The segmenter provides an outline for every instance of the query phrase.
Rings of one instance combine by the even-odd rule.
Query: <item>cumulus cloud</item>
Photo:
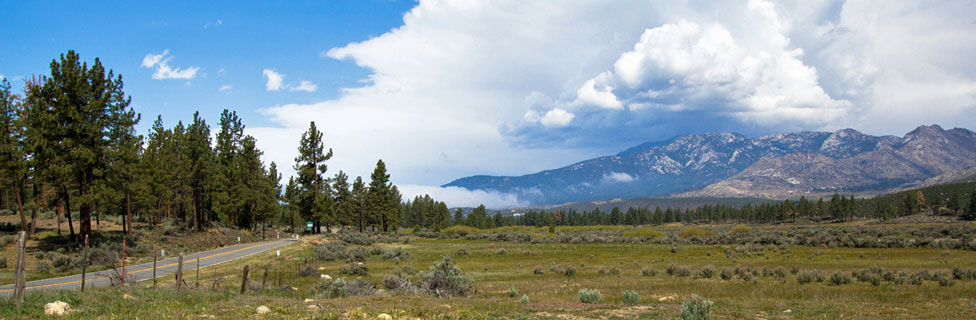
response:
[[[298,138],[312,119],[325,133],[325,143],[336,151],[329,168],[340,168],[351,174],[367,176],[378,157],[385,160],[396,184],[440,185],[458,177],[477,174],[509,175],[529,173],[615,152],[640,143],[685,133],[732,131],[754,136],[780,131],[821,130],[854,127],[876,134],[902,134],[922,122],[967,127],[976,121],[976,66],[966,58],[976,55],[974,8],[966,3],[857,2],[829,1],[770,2],[754,0],[746,2],[701,2],[537,1],[459,2],[423,1],[403,16],[403,25],[379,36],[324,51],[324,57],[348,61],[370,71],[362,86],[343,89],[338,98],[314,103],[270,106],[263,111],[275,125],[263,128],[247,128],[265,144],[266,156],[280,163],[292,163]],[[281,74],[276,86],[276,90],[289,89]]]
[[[277,91],[283,89],[284,85],[283,81],[284,75],[277,72],[271,69],[264,69],[262,73],[267,80],[266,85],[266,91]]]
[[[292,87],[288,90],[295,91],[299,91],[314,92],[318,89],[317,85],[310,81],[306,80],[302,80],[298,86]]]
[[[284,80],[285,75],[278,72],[272,69],[264,69],[262,73],[267,80],[266,85],[266,91],[278,91],[283,89],[287,89],[290,91],[296,91],[315,92],[318,88],[318,86],[312,82],[307,80],[302,80],[297,86],[285,83]]]
[[[405,184],[397,186],[403,196],[403,199],[411,199],[417,196],[430,195],[433,199],[444,202],[450,207],[476,207],[482,204],[490,208],[508,208],[528,205],[528,203],[520,202],[516,195],[509,193],[504,193],[491,190],[487,191],[483,190],[469,190],[458,187],[437,187]]]
[[[168,63],[175,57],[173,56],[169,56],[169,51],[168,49],[159,54],[147,54],[142,61],[141,66],[146,68],[155,69],[152,78],[157,80],[170,79],[185,79],[187,80],[195,78],[200,68],[198,67],[190,67],[183,69],[170,67]]]
[[[626,173],[618,172],[610,172],[603,175],[603,180],[609,182],[631,182],[637,179],[637,177],[630,175]]]
[[[572,120],[575,116],[574,114],[559,108],[555,108],[547,112],[539,120],[542,125],[548,128],[556,128],[568,126]]]

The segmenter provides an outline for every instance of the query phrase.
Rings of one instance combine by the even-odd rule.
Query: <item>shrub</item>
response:
[[[545,272],[542,266],[536,266],[534,269],[533,273],[536,274],[544,274]]]
[[[944,286],[943,287],[954,285],[954,281],[947,277],[939,277],[938,281],[940,286]]]
[[[895,278],[894,277],[893,283],[897,285],[902,285],[906,282],[907,278],[908,277],[903,276],[899,276]]]
[[[507,250],[503,248],[496,251],[497,256],[498,255],[503,255],[507,254]]]
[[[658,237],[664,237],[665,235],[664,233],[652,227],[642,227],[632,231],[623,232],[623,237],[652,239]]]
[[[688,239],[693,237],[706,238],[714,234],[714,231],[700,228],[694,226],[690,226],[682,229],[679,233],[679,237],[682,239]]]
[[[66,272],[74,268],[74,261],[70,257],[62,255],[58,255],[53,261],[53,265],[56,271],[60,273]]]
[[[698,272],[697,276],[700,278],[711,278],[717,273],[717,269],[712,265],[706,265]]]
[[[337,279],[330,279],[324,280],[315,285],[311,290],[311,294],[316,296],[320,296],[328,298],[336,298],[345,297],[347,293],[347,285],[344,279],[339,278]]]
[[[48,262],[44,261],[40,261],[39,263],[38,261],[36,268],[38,273],[49,273],[51,270],[51,266]]]
[[[563,269],[563,272],[565,276],[570,277],[574,276],[576,274],[576,270],[575,267],[571,266],[568,266]]]
[[[640,303],[640,297],[638,293],[639,292],[627,290],[623,292],[622,297],[624,304],[629,305],[636,305]]]
[[[320,274],[317,269],[313,266],[309,264],[305,264],[299,268],[299,275],[303,277],[308,277],[317,276]]]
[[[803,284],[814,282],[824,282],[824,275],[817,270],[813,269],[814,270],[804,270],[798,273],[797,279],[798,283]]]
[[[720,278],[723,280],[731,280],[734,276],[734,272],[729,268],[723,268],[720,273]]]
[[[520,302],[523,307],[527,306],[528,302],[529,304],[529,299],[527,295],[523,295],[521,298]],[[552,225],[551,227],[550,225],[550,229],[553,229]]]
[[[579,290],[578,295],[580,302],[590,304],[595,304],[599,303],[603,301],[603,297],[599,290],[593,289],[584,289]]]
[[[752,228],[746,225],[739,224],[741,225],[737,225],[733,226],[729,232],[729,235],[738,235],[752,232],[753,230]]]
[[[513,298],[518,296],[518,291],[516,288],[512,287],[508,290],[508,293],[509,297],[513,297]]]
[[[0,248],[1,248],[13,242],[14,242],[14,236],[12,235],[5,235],[7,236],[0,237]]]
[[[915,274],[909,277],[909,283],[913,285],[922,285],[924,280],[923,276],[922,276],[919,274]]]
[[[409,280],[403,277],[395,275],[389,275],[384,277],[383,284],[385,289],[390,290],[398,290],[410,288],[411,284]]]
[[[618,275],[620,274],[620,270],[618,268],[614,267],[610,269],[609,270],[609,274],[612,275]]]
[[[338,239],[344,242],[364,246],[368,246],[373,244],[373,240],[369,238],[366,234],[357,232],[343,232],[338,234]]]
[[[463,249],[460,249],[455,252],[455,255],[462,256],[466,256],[471,254],[467,251],[468,250]]]
[[[422,279],[420,283],[420,288],[429,294],[439,297],[456,296],[465,296],[470,291],[472,281],[464,275],[463,271],[451,260],[450,256],[446,255],[441,260],[436,262],[430,267],[428,272],[421,272]]]
[[[0,268],[7,268],[8,266],[8,264],[7,257],[0,257]]]
[[[708,320],[712,318],[711,309],[713,302],[707,300],[697,295],[693,294],[691,299],[683,303],[679,318],[685,320]]]
[[[346,244],[340,241],[332,241],[321,244],[315,250],[316,258],[321,261],[333,261],[340,260],[345,258]]]
[[[358,264],[351,264],[340,268],[339,272],[345,274],[352,276],[364,276],[368,275],[368,268],[366,265]]]
[[[641,274],[644,276],[655,276],[657,275],[657,271],[653,269],[649,268],[644,268],[643,270],[642,268]]]
[[[410,260],[413,258],[411,254],[401,247],[383,251],[382,258],[384,259],[397,261],[397,262],[406,260]]]
[[[689,267],[685,266],[670,264],[666,270],[666,272],[668,275],[680,277],[686,277],[691,275],[691,271]]]
[[[461,236],[462,237],[467,235],[472,234],[480,233],[480,230],[472,227],[461,225],[456,225],[451,227],[446,228],[441,231],[442,234],[451,235]]]
[[[829,283],[832,285],[840,285],[849,284],[853,281],[852,280],[851,276],[844,274],[839,273],[835,273],[830,276]]]
[[[355,279],[348,282],[346,286],[346,296],[367,296],[374,295],[377,291],[376,285],[368,281],[360,279]]]
[[[347,262],[364,262],[368,261],[368,260],[371,255],[369,249],[362,247],[351,247],[346,250],[345,254]]]
[[[975,277],[974,276],[974,271],[972,270],[965,270],[959,267],[954,267],[952,272],[953,276],[954,279],[961,280],[971,278]]]

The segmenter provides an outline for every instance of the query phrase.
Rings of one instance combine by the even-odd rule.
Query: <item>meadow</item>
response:
[[[659,234],[643,228],[589,228],[578,230],[491,230],[487,234],[517,233],[529,236],[528,241],[467,240],[444,233],[438,238],[403,235],[398,237],[355,234],[304,237],[300,242],[283,248],[280,257],[269,251],[211,269],[202,270],[198,281],[190,269],[185,277],[193,288],[177,292],[172,279],[160,279],[155,290],[149,280],[133,286],[97,289],[86,292],[31,292],[26,305],[18,310],[6,299],[0,301],[0,316],[6,318],[40,316],[43,304],[60,298],[76,309],[68,318],[199,318],[253,318],[257,306],[268,306],[271,312],[263,318],[373,319],[383,312],[397,319],[671,319],[681,316],[682,303],[696,295],[712,302],[711,313],[714,319],[741,318],[787,319],[834,318],[879,319],[964,319],[976,306],[975,251],[932,247],[876,248],[747,243],[727,244],[658,243],[686,228],[702,229],[712,237],[732,234],[749,235],[763,230],[730,226],[694,227],[670,226],[655,227]],[[424,286],[424,272],[447,255],[471,282],[470,290],[463,295],[434,294]],[[599,243],[565,243],[533,239],[556,239],[571,233],[606,236],[607,232],[651,235],[642,241]],[[239,294],[243,265],[251,266],[249,292]],[[345,281],[338,290],[335,281],[322,279],[321,274]],[[270,280],[261,277],[266,267]],[[600,300],[590,297],[598,291]]]

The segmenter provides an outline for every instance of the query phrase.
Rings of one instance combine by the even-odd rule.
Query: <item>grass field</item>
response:
[[[211,292],[214,269],[201,270],[201,288],[175,292],[172,278],[161,279],[155,291],[147,281],[134,287],[100,289],[89,292],[31,293],[26,306],[16,311],[8,299],[0,303],[0,317],[39,316],[43,303],[66,299],[77,311],[69,317],[140,318],[193,318],[197,317],[236,318],[254,317],[256,307],[266,305],[273,311],[263,318],[373,318],[380,313],[392,314],[395,318],[450,319],[520,318],[541,319],[669,319],[677,317],[682,302],[695,293],[713,302],[714,318],[819,319],[825,318],[884,319],[966,319],[976,305],[976,280],[925,281],[920,285],[882,281],[877,284],[857,281],[841,285],[828,285],[832,273],[847,274],[866,268],[882,267],[896,275],[922,272],[951,274],[954,267],[973,268],[976,264],[976,252],[928,248],[886,249],[765,246],[679,245],[673,253],[671,244],[539,244],[469,240],[414,239],[408,243],[373,244],[382,248],[404,247],[414,258],[398,263],[373,254],[366,263],[368,276],[343,276],[338,272],[349,262],[315,262],[314,247],[327,239],[311,237],[282,249],[281,258],[270,251],[217,267],[218,289]],[[317,277],[297,277],[296,270],[306,260],[332,277],[361,278],[383,287],[383,277],[405,268],[423,271],[448,253],[473,281],[475,292],[466,297],[438,298],[425,295],[381,292],[375,295],[329,299],[313,296],[309,290],[321,280]],[[749,267],[759,275],[724,280],[717,274],[708,279],[694,275],[710,264],[717,272],[738,267],[744,275]],[[794,270],[817,269],[828,278],[826,282],[798,283]],[[241,271],[245,264],[251,265],[250,279],[257,283],[253,292],[239,295]],[[600,290],[604,298],[600,304],[581,304],[577,294],[583,288]],[[641,298],[638,305],[625,305],[621,297],[624,290],[635,290]],[[665,271],[674,263],[676,270],[686,266],[691,276],[671,276]],[[268,290],[259,289],[264,266],[270,269]],[[283,284],[295,289],[272,288],[280,270]],[[560,271],[571,265],[577,273],[570,277]],[[185,276],[189,284],[196,283],[193,271]],[[732,259],[724,252],[747,252]],[[519,299],[527,295],[529,304],[523,306]],[[513,287],[517,293],[514,298],[508,293]],[[653,269],[657,275],[643,275]],[[545,273],[534,274],[537,267]],[[462,248],[468,255],[457,254]]]

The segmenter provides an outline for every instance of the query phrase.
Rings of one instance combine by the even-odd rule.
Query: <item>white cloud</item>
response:
[[[587,104],[609,109],[622,109],[623,105],[612,92],[613,88],[611,84],[613,80],[613,74],[609,72],[602,72],[595,78],[587,80],[577,91],[577,104]]]
[[[540,120],[540,123],[544,126],[548,128],[557,128],[564,127],[568,126],[575,116],[574,114],[562,109],[558,108],[554,108],[546,113]]]
[[[168,62],[174,58],[174,56],[169,56],[169,51],[168,49],[159,54],[147,54],[142,61],[141,66],[147,68],[155,68],[152,78],[157,80],[170,79],[192,79],[196,77],[196,75],[200,68],[198,67],[189,67],[185,69],[177,68],[173,68],[168,65]]]
[[[489,191],[477,190],[473,191],[458,187],[437,187],[405,184],[397,186],[402,195],[404,200],[412,199],[416,196],[430,195],[433,199],[444,202],[450,207],[476,207],[482,204],[489,208],[495,209],[499,209],[523,206],[528,205],[528,203],[520,202],[517,196],[513,194],[494,191]]]
[[[215,20],[216,21],[206,23],[203,27],[206,28],[212,26],[216,27],[222,25],[223,21],[219,19]]]
[[[637,176],[632,176],[626,173],[616,172],[610,172],[603,175],[603,180],[609,182],[631,182],[636,180]]]
[[[232,87],[234,86],[225,84],[226,85],[222,85],[218,90],[220,92],[229,92],[234,88]]]
[[[298,86],[292,87],[288,90],[295,91],[299,91],[314,92],[318,89],[317,85],[316,85],[310,81],[306,80],[302,80]]]
[[[266,91],[276,91],[280,90],[285,87],[283,81],[284,75],[277,72],[271,69],[264,69],[262,73],[265,78],[267,78]]]
[[[371,72],[364,86],[344,89],[338,98],[315,103],[278,105],[262,110],[275,125],[264,128],[248,127],[248,133],[258,137],[267,158],[289,168],[294,160],[298,139],[313,119],[325,133],[325,143],[336,151],[328,167],[367,177],[378,157],[386,161],[394,183],[441,185],[455,178],[475,174],[525,174],[612,152],[622,143],[638,143],[692,131],[713,131],[720,127],[765,132],[856,127],[877,134],[901,134],[922,122],[965,127],[976,123],[976,67],[968,57],[976,56],[974,8],[964,3],[854,2],[849,3],[795,2],[700,2],[544,1],[452,2],[423,0],[403,17],[404,24],[379,36],[325,51],[325,56],[351,62]],[[290,88],[282,75],[273,87],[277,90]],[[567,147],[558,143],[577,140],[589,141]],[[622,141],[628,132],[647,133]]]

